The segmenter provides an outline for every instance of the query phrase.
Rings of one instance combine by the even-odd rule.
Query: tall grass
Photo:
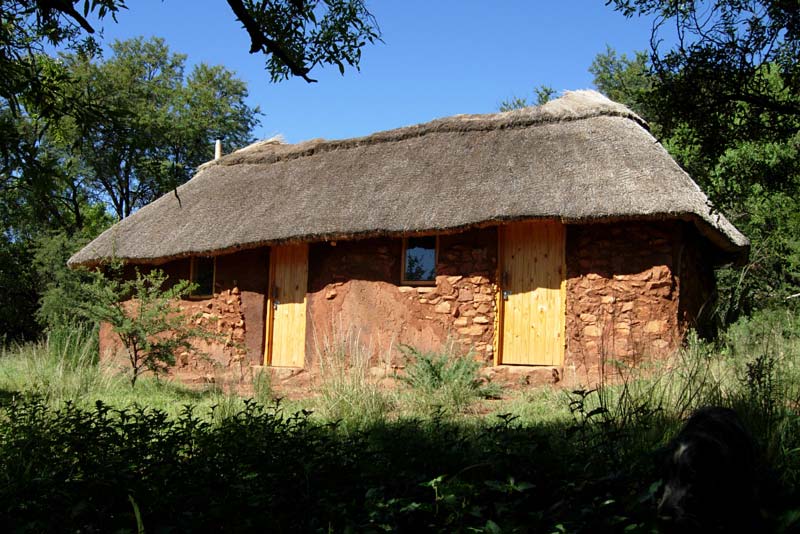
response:
[[[95,330],[87,325],[77,324],[51,329],[42,341],[38,342],[4,347],[0,356],[0,388],[8,392],[15,392],[39,396],[49,404],[60,404],[67,401],[78,402],[88,395],[115,388],[121,380],[116,375],[104,372],[103,367],[97,363],[97,336]]]
[[[316,357],[319,364],[320,375],[319,394],[316,405],[322,417],[330,421],[339,421],[347,428],[355,429],[382,421],[395,406],[395,401],[390,391],[380,385],[370,372],[370,361],[373,351],[371,347],[362,343],[359,331],[355,327],[344,328],[340,325],[334,327],[320,338],[315,338]]]
[[[99,400],[118,409],[136,405],[163,410],[173,416],[177,416],[186,404],[197,405],[198,413],[211,413],[211,409],[218,401],[213,392],[193,390],[179,383],[148,376],[141,379],[133,389],[129,379],[112,364],[98,361],[97,333],[91,326],[76,324],[53,328],[38,342],[11,345],[0,349],[0,401],[7,401],[15,397],[35,397],[54,409],[59,409],[66,403],[89,408]]]

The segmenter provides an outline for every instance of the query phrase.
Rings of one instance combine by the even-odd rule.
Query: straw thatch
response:
[[[749,243],[721,214],[713,211],[706,196],[647,131],[643,121],[625,107],[591,91],[575,91],[539,107],[487,115],[461,115],[363,137],[337,141],[316,140],[289,146],[276,141],[258,143],[202,166],[193,179],[110,228],[70,259],[70,264],[92,264],[109,257],[153,263],[191,254],[207,254],[288,241],[330,240],[372,235],[393,235],[458,229],[500,221],[534,218],[556,218],[568,223],[639,219],[681,219],[693,222],[727,260],[746,255]]]

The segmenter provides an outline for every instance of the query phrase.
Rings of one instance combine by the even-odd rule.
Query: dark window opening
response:
[[[403,269],[402,283],[435,283],[437,254],[437,240],[436,236],[406,238],[404,242]]]
[[[197,297],[201,297],[212,296],[214,292],[215,259],[212,257],[192,257],[191,281],[196,285],[190,296]]]

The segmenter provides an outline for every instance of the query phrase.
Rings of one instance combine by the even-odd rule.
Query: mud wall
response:
[[[262,248],[217,256],[216,265],[214,296],[208,299],[183,299],[181,306],[188,321],[219,337],[209,342],[200,340],[195,343],[197,350],[176,355],[177,370],[204,372],[209,372],[220,366],[227,368],[236,365],[260,364],[263,359],[264,310],[268,279],[268,249]],[[190,277],[190,260],[186,258],[155,266],[126,266],[124,273],[125,278],[134,276],[137,268],[144,273],[156,268],[163,270],[169,277],[166,286]],[[108,324],[103,324],[100,331],[100,355],[116,354],[122,346]]]
[[[631,223],[572,225],[567,230],[566,258],[567,268],[566,367],[591,376],[613,358],[635,363],[644,358],[666,356],[678,346],[681,334],[678,311],[679,280],[675,274],[682,238],[682,224],[675,222],[659,223]]]
[[[496,230],[492,228],[439,237],[436,284],[428,286],[400,286],[402,243],[401,239],[369,239],[344,242],[311,244],[309,259],[309,281],[306,365],[314,366],[317,352],[322,345],[352,328],[377,360],[395,364],[398,360],[397,345],[408,344],[423,350],[437,350],[450,338],[477,349],[479,358],[491,360],[494,317],[494,274],[496,270]]]

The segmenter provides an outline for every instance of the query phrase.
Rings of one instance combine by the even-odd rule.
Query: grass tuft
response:
[[[498,396],[501,390],[497,384],[488,383],[478,375],[483,365],[474,359],[474,353],[460,354],[456,342],[448,341],[439,352],[424,352],[407,345],[401,345],[400,349],[405,355],[409,362],[403,374],[396,375],[397,379],[408,385],[412,391],[411,401],[413,408],[427,415],[437,413],[460,413],[468,409],[478,399]]]

